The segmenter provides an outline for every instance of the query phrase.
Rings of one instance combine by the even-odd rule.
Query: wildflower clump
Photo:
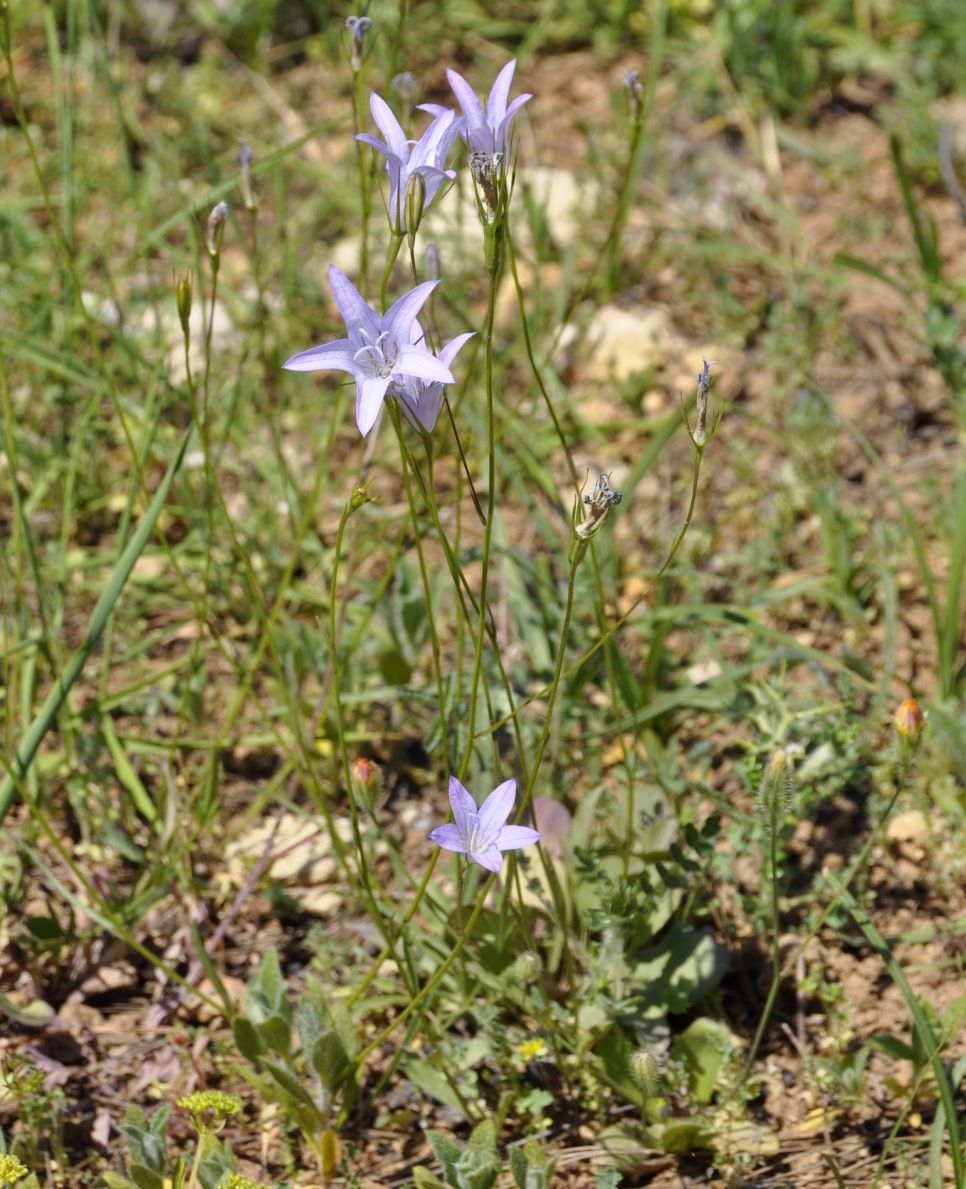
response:
[[[17,1157],[5,1153],[0,1155],[0,1184],[12,1185],[27,1175],[29,1170]]]
[[[229,1118],[239,1114],[242,1108],[241,1100],[234,1096],[220,1091],[206,1090],[192,1093],[177,1100],[177,1106],[191,1114],[193,1123],[199,1135],[213,1134],[221,1130]]]

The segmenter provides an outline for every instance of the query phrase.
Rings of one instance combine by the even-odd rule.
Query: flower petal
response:
[[[490,91],[486,107],[487,122],[492,128],[496,129],[505,117],[507,109],[507,101],[512,80],[517,63],[515,59],[511,59],[500,71]]]
[[[470,84],[455,70],[447,69],[447,78],[454,94],[470,126],[486,126],[486,118],[481,104]]]
[[[282,364],[283,369],[295,371],[307,371],[328,369],[341,370],[354,374],[359,370],[349,339],[344,338],[310,348],[294,355]]]
[[[466,849],[457,826],[451,822],[432,829],[429,835],[430,840],[444,849],[466,854]]]
[[[347,276],[333,264],[329,265],[329,281],[336,303],[351,335],[364,328],[375,338],[379,332],[379,318],[367,304]]]
[[[498,785],[488,796],[479,810],[480,825],[487,836],[491,834],[495,836],[506,821],[512,809],[516,794],[516,781],[511,779]]]
[[[455,776],[451,776],[449,783],[449,798],[456,825],[464,838],[468,836],[471,817],[475,818],[477,814],[477,808],[475,800]]]
[[[452,363],[458,353],[468,340],[476,336],[476,332],[466,332],[455,337],[442,347],[439,353],[438,357],[441,362],[448,366]]]
[[[446,364],[422,347],[411,346],[403,348],[399,351],[393,373],[399,375],[412,376],[430,383],[455,383],[455,378]]]
[[[365,436],[375,423],[381,408],[385,394],[390,382],[390,377],[366,377],[357,379],[357,406],[356,410],[357,424],[361,434]]]
[[[506,152],[506,138],[511,124],[517,113],[533,96],[529,94],[520,94],[509,106],[505,115],[498,125],[495,135],[498,150]]]
[[[370,106],[373,117],[391,150],[404,162],[408,161],[410,149],[405,133],[388,104],[376,93],[372,93],[370,99]]]
[[[511,850],[534,844],[539,841],[541,836],[539,831],[524,826],[514,825],[506,825],[500,830],[496,844],[501,851]]]
[[[404,164],[393,150],[388,146],[370,134],[365,133],[355,135],[355,140],[365,142],[388,158],[389,161],[394,163],[398,166]]]
[[[434,280],[420,283],[397,300],[389,309],[383,317],[383,325],[399,343],[408,341],[411,321],[418,313],[439,281]]]
[[[502,855],[500,850],[496,846],[490,847],[479,853],[470,853],[470,859],[486,869],[494,873],[498,873],[502,867]]]

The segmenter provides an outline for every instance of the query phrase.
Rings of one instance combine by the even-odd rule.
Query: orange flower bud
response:
[[[907,698],[899,707],[894,717],[895,727],[902,738],[912,740],[917,739],[924,727],[925,719],[924,714],[915,698]]]

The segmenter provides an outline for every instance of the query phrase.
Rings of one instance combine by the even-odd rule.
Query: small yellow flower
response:
[[[219,1189],[271,1189],[270,1186],[261,1185],[257,1183],[237,1172],[231,1172],[220,1184]]]
[[[533,1037],[519,1043],[517,1049],[520,1060],[524,1062],[528,1062],[543,1057],[547,1051],[547,1047],[545,1041],[539,1037]]]
[[[915,698],[908,698],[901,704],[896,712],[894,720],[896,729],[901,737],[910,741],[918,738],[922,731],[925,723],[925,717],[918,703]]]
[[[29,1173],[28,1168],[22,1164],[20,1160],[14,1156],[7,1154],[0,1154],[0,1183],[12,1185]]]
[[[221,1130],[228,1118],[238,1114],[242,1108],[241,1099],[217,1090],[198,1091],[183,1097],[177,1101],[177,1106],[189,1112],[192,1116],[193,1122],[200,1135],[211,1134]]]

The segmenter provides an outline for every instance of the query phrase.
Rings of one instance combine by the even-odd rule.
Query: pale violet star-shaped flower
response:
[[[508,131],[516,114],[533,96],[528,93],[521,94],[508,104],[509,92],[517,62],[512,58],[498,74],[484,106],[468,82],[456,71],[447,69],[447,78],[463,113],[463,123],[459,130],[472,153],[508,155]],[[448,109],[434,104],[422,104],[421,109],[436,115]]]
[[[405,415],[412,424],[431,433],[436,426],[443,403],[444,385],[438,382],[427,382],[407,376],[391,388],[392,394],[396,396]],[[450,367],[459,351],[469,339],[475,336],[475,332],[466,332],[455,337],[442,347],[438,354],[439,361]],[[418,321],[414,320],[412,327],[412,338],[414,343],[423,342],[423,333]]]
[[[374,425],[389,386],[410,379],[439,384],[454,383],[454,377],[448,366],[421,345],[413,342],[412,327],[417,315],[438,281],[421,282],[394,303],[384,315],[379,315],[369,307],[350,280],[335,265],[329,265],[330,286],[347,328],[347,337],[302,351],[288,359],[282,367],[294,371],[332,369],[347,372],[355,378],[357,389],[356,419],[360,431],[364,437]]]
[[[536,842],[541,838],[537,830],[522,826],[505,824],[513,806],[516,794],[516,781],[506,781],[493,790],[479,808],[472,796],[455,777],[450,777],[449,796],[455,821],[435,828],[429,835],[430,839],[444,849],[464,854],[487,870],[496,873],[502,869],[502,851],[518,849]]]
[[[428,209],[438,194],[443,183],[456,177],[456,171],[446,168],[446,160],[463,121],[451,110],[439,107],[436,117],[418,140],[410,141],[387,103],[374,92],[369,100],[374,121],[384,137],[384,142],[367,133],[357,134],[356,139],[367,143],[385,156],[390,182],[389,217],[391,226],[399,232],[405,231],[404,204],[407,184],[411,175],[420,174],[426,183],[424,209]]]

